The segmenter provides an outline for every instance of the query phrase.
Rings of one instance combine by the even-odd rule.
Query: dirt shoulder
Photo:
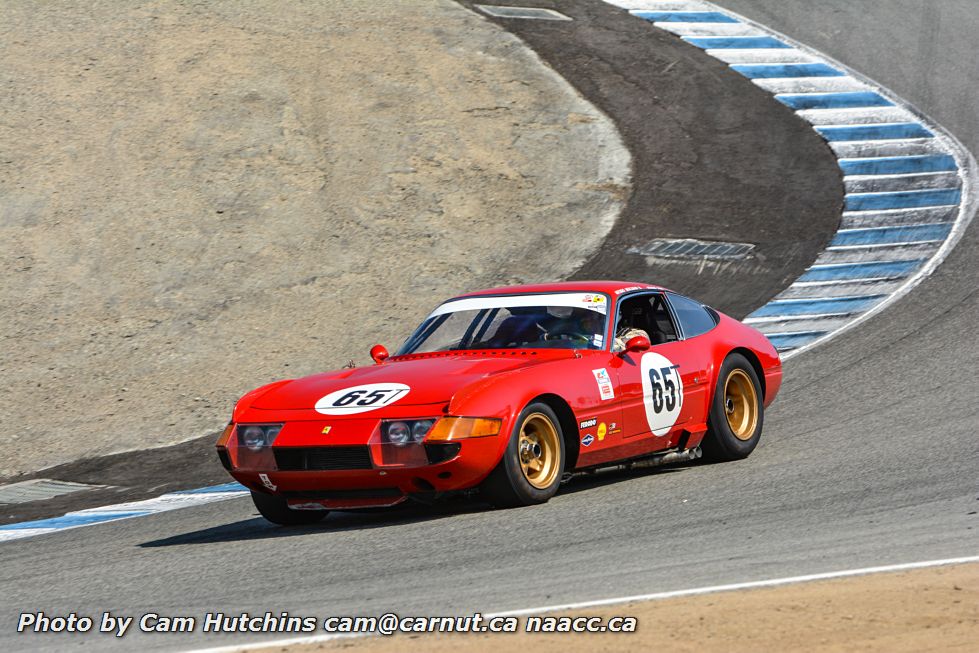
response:
[[[572,273],[603,240],[629,191],[629,157],[612,123],[509,33],[452,2],[152,2],[133,5],[104,0],[79,5],[6,2],[0,35],[0,275],[0,348],[0,416],[12,445],[0,465],[0,478],[87,456],[169,444],[221,429],[237,396],[263,383],[337,367],[352,358],[363,363],[373,342],[395,346],[435,303],[460,291],[497,284],[561,279]]]
[[[896,573],[888,573],[762,589],[721,593],[564,613],[569,616],[632,616],[638,619],[637,632],[626,634],[529,634],[523,633],[488,635],[402,635],[336,640],[322,644],[263,649],[294,652],[347,650],[368,653],[416,651],[453,653],[459,650],[493,653],[503,650],[533,650],[538,653],[574,651],[612,651],[639,650],[672,652],[803,651],[838,653],[853,651],[972,651],[979,640],[979,563]]]

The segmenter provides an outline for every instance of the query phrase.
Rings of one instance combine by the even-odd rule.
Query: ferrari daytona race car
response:
[[[233,477],[250,489],[257,509],[266,519],[279,524],[304,524],[322,519],[329,510],[392,506],[412,497],[426,502],[455,492],[476,492],[492,504],[509,507],[547,502],[570,475],[615,466],[652,466],[704,457],[722,461],[747,457],[757,445],[762,431],[764,411],[779,390],[782,374],[778,352],[760,332],[692,299],[653,285],[602,281],[497,288],[463,295],[439,304],[392,356],[379,344],[370,351],[374,364],[272,383],[246,394],[235,406],[232,420],[216,444],[220,460]]]

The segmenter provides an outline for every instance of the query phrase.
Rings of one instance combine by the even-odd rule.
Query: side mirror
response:
[[[651,344],[649,340],[646,336],[638,335],[629,339],[627,342],[623,353],[628,353],[632,352],[636,353],[645,352],[651,348]]]
[[[370,356],[377,364],[381,363],[389,357],[389,353],[385,347],[381,344],[377,344],[371,348],[370,352]],[[647,345],[648,348],[648,342]]]

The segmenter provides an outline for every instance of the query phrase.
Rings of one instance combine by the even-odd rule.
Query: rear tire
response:
[[[728,356],[721,366],[708,419],[708,431],[701,446],[704,459],[710,462],[723,462],[746,458],[756,447],[761,436],[764,414],[760,384],[754,368],[743,355],[735,353]]]
[[[559,419],[552,409],[546,404],[538,402],[528,405],[519,415],[501,460],[480,487],[481,496],[495,506],[500,508],[524,506],[545,503],[557,492],[564,471],[565,459],[565,446]]]
[[[328,510],[295,510],[288,507],[287,500],[283,497],[251,491],[252,500],[261,515],[267,520],[275,524],[287,526],[312,524],[320,521],[328,514]]]

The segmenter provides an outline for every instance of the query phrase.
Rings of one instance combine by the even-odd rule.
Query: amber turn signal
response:
[[[439,420],[426,438],[426,442],[447,441],[453,441],[470,438],[484,437],[497,435],[501,431],[502,420],[491,418],[444,417]]]
[[[216,443],[216,447],[226,447],[229,440],[235,429],[235,424],[232,422],[227,425],[222,434]]]

